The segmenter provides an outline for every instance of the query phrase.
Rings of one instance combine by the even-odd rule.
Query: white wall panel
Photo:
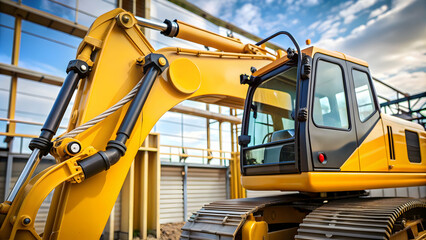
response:
[[[226,199],[226,169],[200,168],[194,168],[188,167],[187,184],[188,199],[187,216],[188,219],[192,214],[198,210],[204,205],[208,203],[220,200]]]
[[[184,222],[183,209],[183,179],[182,175],[183,167],[172,167],[162,166],[161,169],[160,194],[160,223],[180,222]]]

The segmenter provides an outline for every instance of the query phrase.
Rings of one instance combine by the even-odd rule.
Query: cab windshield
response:
[[[250,135],[250,141],[245,152],[244,161],[244,165],[273,164],[289,161],[294,161],[294,142],[289,145],[279,143],[294,140],[294,134],[295,123],[292,116],[293,111],[295,107],[296,91],[296,67],[290,67],[279,74],[264,81],[255,89],[252,102],[247,135]],[[266,146],[275,145],[274,142],[278,143],[275,147],[262,148],[262,144]]]

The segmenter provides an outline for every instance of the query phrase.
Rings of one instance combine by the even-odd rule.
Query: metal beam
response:
[[[203,164],[190,163],[176,162],[166,162],[162,161],[161,164],[161,166],[178,167],[182,167],[187,166],[191,168],[206,168],[221,169],[225,169],[228,167],[226,166],[215,165]]]
[[[51,75],[38,72],[13,65],[10,64],[0,63],[0,74],[2,74],[12,76],[16,76],[20,78],[23,78],[39,82],[41,82],[58,86],[61,86],[64,80],[63,78]]]
[[[388,84],[374,77],[372,77],[374,81],[375,81],[395,91],[396,92],[401,94],[407,97],[408,96],[410,95],[407,93],[405,93]]]
[[[241,119],[237,117],[221,114],[210,112],[208,111],[190,107],[177,105],[168,111],[175,112],[176,112],[200,117],[212,119],[222,122],[228,122],[236,124],[241,124]]]
[[[22,19],[30,21],[53,29],[76,36],[82,38],[85,36],[88,30],[88,27],[64,19],[49,13],[32,8],[14,1],[8,0],[0,0],[1,5],[0,12],[2,12],[14,16],[22,16]]]
[[[406,97],[402,98],[401,98],[387,102],[383,103],[380,104],[381,107],[389,106],[390,105],[399,103],[404,102],[410,100],[418,99],[419,98],[426,97],[426,92],[425,92],[414,95],[410,95]]]

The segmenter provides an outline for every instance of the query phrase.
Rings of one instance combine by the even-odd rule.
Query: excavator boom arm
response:
[[[57,159],[57,164],[35,176],[22,187],[9,207],[4,204],[0,239],[75,239],[79,237],[86,239],[99,239],[131,165],[142,143],[160,117],[170,109],[184,100],[191,99],[213,102],[237,102],[243,104],[247,89],[239,84],[239,74],[249,72],[251,66],[259,68],[271,62],[275,58],[258,52],[243,53],[244,45],[235,40],[224,39],[213,47],[222,48],[227,46],[236,52],[214,52],[175,48],[166,48],[155,51],[137,25],[137,21],[133,16],[121,9],[116,9],[101,16],[95,21],[78,49],[77,60],[87,64],[90,73],[80,81],[69,125],[69,131],[88,122],[118,102],[137,85],[141,86],[132,101],[125,104],[100,122],[70,138],[57,138],[51,151]],[[37,211],[47,194],[55,189],[44,233],[41,237],[36,234],[34,228],[34,221]],[[192,36],[206,35],[214,33],[200,32],[186,24],[179,31],[190,41]],[[65,143],[76,142],[82,147],[78,154],[64,155],[61,150]]]

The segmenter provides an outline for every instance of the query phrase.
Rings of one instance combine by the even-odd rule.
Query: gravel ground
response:
[[[161,230],[161,234],[160,238],[157,238],[160,240],[179,240],[179,238],[181,234],[181,228],[183,227],[184,223],[185,222],[181,222],[177,223],[160,224]],[[150,240],[158,239],[150,235],[149,235],[147,239]],[[138,240],[140,239],[139,237],[135,237],[134,240]]]

